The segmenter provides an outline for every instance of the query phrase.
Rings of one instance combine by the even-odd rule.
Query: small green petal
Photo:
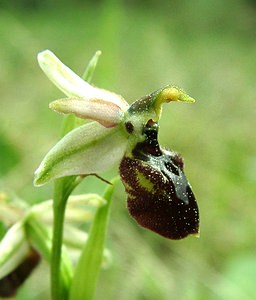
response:
[[[34,184],[38,186],[42,185],[53,179],[73,175],[82,175],[103,172],[115,165],[119,161],[120,161],[125,151],[127,142],[127,137],[119,126],[112,128],[106,128],[95,122],[91,122],[75,129],[61,139],[49,152],[43,160],[38,169],[36,170]]]

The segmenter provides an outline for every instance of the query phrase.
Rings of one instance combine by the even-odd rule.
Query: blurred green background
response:
[[[51,50],[64,62],[79,74],[83,72],[85,65],[96,50],[101,49],[103,53],[93,79],[94,84],[123,95],[130,102],[167,84],[175,84],[184,88],[197,102],[193,105],[175,103],[165,106],[161,121],[160,140],[162,145],[176,150],[185,157],[187,174],[198,200],[201,219],[201,238],[197,239],[192,237],[179,241],[170,241],[138,227],[127,213],[124,189],[120,183],[115,194],[106,245],[112,251],[112,266],[102,271],[95,299],[148,300],[197,300],[256,299],[255,283],[256,273],[256,146],[255,139],[256,117],[255,81],[256,69],[256,2],[252,0],[145,1],[128,0],[124,1],[71,1],[7,0],[0,3],[0,190],[33,203],[51,198],[52,184],[37,189],[32,186],[33,173],[44,155],[58,139],[63,117],[49,110],[48,103],[63,96],[48,80],[38,67],[36,57],[38,52],[47,48]],[[50,299],[47,292],[48,278],[48,266],[43,263],[18,293],[17,299]],[[82,184],[76,192],[92,191],[102,193],[105,185],[93,178]],[[117,168],[104,176],[110,178],[117,172]]]

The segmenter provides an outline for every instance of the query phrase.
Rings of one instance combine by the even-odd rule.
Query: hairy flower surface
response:
[[[35,185],[40,186],[52,180],[63,176],[92,174],[103,172],[118,163],[121,177],[128,195],[128,208],[130,213],[140,225],[149,229],[165,237],[173,239],[179,239],[191,234],[199,234],[199,218],[198,209],[194,195],[184,173],[183,160],[177,153],[164,149],[159,146],[157,138],[158,128],[158,122],[161,115],[162,104],[173,101],[194,102],[194,99],[189,96],[181,89],[175,86],[167,86],[139,99],[130,105],[119,95],[94,87],[82,79],[67,67],[50,51],[46,50],[38,55],[39,64],[48,77],[60,90],[66,94],[67,98],[56,100],[50,104],[50,108],[60,113],[67,114],[73,114],[79,118],[93,120],[71,131],[58,142],[47,154],[35,173]]]

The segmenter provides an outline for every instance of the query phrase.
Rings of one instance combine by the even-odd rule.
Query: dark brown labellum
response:
[[[148,122],[144,128],[145,141],[137,144],[132,153],[133,157],[124,156],[120,165],[120,174],[128,195],[128,209],[131,215],[140,225],[153,231],[167,238],[174,239],[180,239],[192,234],[198,234],[199,230],[199,212],[195,197],[187,180],[183,170],[183,159],[175,152],[166,150],[159,147],[157,139],[157,133],[158,129],[156,123]]]

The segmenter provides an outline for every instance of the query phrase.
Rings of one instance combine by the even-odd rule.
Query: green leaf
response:
[[[86,243],[80,258],[75,272],[71,287],[70,296],[69,300],[92,300],[94,295],[97,281],[100,269],[102,262],[104,247],[106,231],[112,196],[114,189],[113,185],[107,188],[105,192],[104,197],[107,201],[106,205],[99,207],[97,211],[92,225],[90,230],[88,239]]]

